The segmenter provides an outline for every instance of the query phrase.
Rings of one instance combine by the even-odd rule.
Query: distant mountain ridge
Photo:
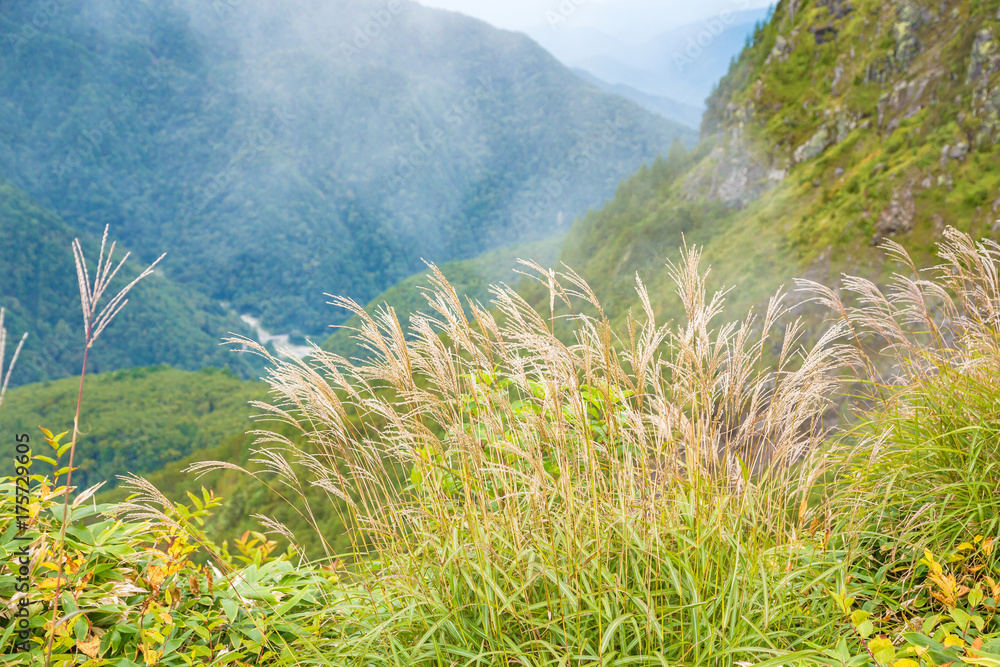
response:
[[[704,109],[691,105],[682,103],[667,97],[648,94],[625,84],[610,84],[587,71],[579,68],[572,69],[577,75],[606,92],[619,95],[635,102],[648,110],[659,114],[668,119],[679,122],[694,128],[699,128]]]
[[[296,0],[278,4],[256,0],[241,2],[66,0],[12,48],[0,51],[0,177],[7,178],[74,228],[93,235],[110,222],[124,243],[146,257],[165,249],[172,257],[165,274],[174,282],[259,319],[269,331],[320,334],[341,315],[326,306],[324,292],[352,295],[362,301],[423,268],[422,258],[440,262],[476,256],[494,247],[563,233],[574,218],[612,196],[620,179],[668,149],[675,137],[692,144],[696,133],[583,83],[530,40],[453,13],[431,10],[403,0]],[[33,19],[32,6],[12,3],[0,7],[0,31],[20,36]]]
[[[701,20],[669,29],[641,40],[620,38],[592,27],[569,25],[542,26],[532,30],[528,33],[568,65],[610,84],[634,89],[645,95],[668,98],[678,103],[701,109],[715,84],[728,70],[731,60],[738,55],[756,24],[767,19],[768,8],[746,8],[751,4],[744,0],[736,0],[717,14]]]

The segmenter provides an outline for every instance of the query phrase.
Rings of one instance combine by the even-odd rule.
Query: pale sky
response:
[[[695,3],[688,0],[417,0],[424,5],[457,11],[486,21],[498,27],[521,31],[553,24],[553,14],[567,20],[559,25],[607,29],[610,33],[621,32],[628,25],[640,26],[654,22],[658,29],[667,29],[719,15],[723,11],[737,11],[768,6],[774,0],[701,0]]]

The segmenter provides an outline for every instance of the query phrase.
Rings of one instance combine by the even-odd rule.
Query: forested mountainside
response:
[[[266,387],[259,383],[242,381],[230,372],[212,369],[196,372],[188,372],[158,366],[99,374],[88,377],[82,409],[81,436],[72,482],[81,490],[105,481],[105,490],[117,485],[117,476],[131,473],[142,475],[159,470],[168,464],[242,436],[251,426],[249,401],[266,398]],[[5,433],[25,433],[36,443],[35,452],[43,455],[44,447],[40,425],[56,434],[68,431],[62,442],[70,442],[79,383],[75,377],[12,389],[8,392],[0,416],[0,428]],[[38,474],[52,474],[40,460]]]
[[[11,379],[12,386],[80,374],[85,339],[71,242],[79,237],[93,275],[102,237],[76,231],[56,215],[37,206],[27,195],[8,183],[0,182],[0,306],[6,309],[8,331],[30,334]],[[235,354],[218,343],[229,332],[249,332],[241,321],[212,300],[189,287],[176,284],[159,271],[138,286],[115,324],[100,336],[89,357],[89,370],[99,372],[164,363],[192,371],[210,366],[227,367],[248,378],[260,373],[261,365],[249,356]],[[131,258],[119,274],[122,286],[144,268]],[[115,257],[122,258],[127,250],[118,246]],[[170,267],[175,258],[168,256],[161,266]]]
[[[692,127],[699,127],[704,110],[701,107],[676,101],[668,97],[645,93],[640,90],[625,84],[611,84],[580,68],[574,68],[574,72],[600,89],[632,100],[649,110]]]
[[[880,277],[884,258],[879,242],[889,238],[902,242],[925,262],[948,224],[977,235],[999,235],[1000,220],[1000,2],[955,2],[781,1],[708,101],[699,148],[631,176],[608,205],[587,215],[570,230],[560,260],[582,273],[619,319],[635,303],[634,278],[637,272],[647,283],[657,310],[676,315],[676,302],[664,265],[685,239],[703,245],[715,285],[737,285],[729,300],[742,307],[759,302],[797,275],[827,281],[845,270]]]
[[[66,0],[39,12],[32,4],[6,3],[0,9],[0,28],[13,43],[0,54],[0,173],[72,226],[94,236],[109,222],[120,239],[148,259],[165,250],[172,256],[166,272],[173,280],[261,319],[268,330],[319,334],[338,316],[325,305],[324,292],[346,294],[364,302],[401,279],[423,269],[422,259],[441,262],[473,256],[508,243],[563,233],[575,217],[609,197],[620,179],[668,148],[675,137],[693,143],[695,133],[581,81],[529,39],[453,13],[431,10],[405,0],[297,0],[291,3],[166,1]]]
[[[271,665],[596,664],[863,666],[1000,665],[1000,420],[1000,116],[1000,1],[782,0],[715,90],[695,148],[678,141],[623,182],[607,204],[576,219],[568,233],[444,264],[459,293],[475,299],[519,257],[560,260],[590,281],[595,296],[569,271],[499,289],[496,307],[468,322],[455,290],[437,284],[438,322],[421,322],[406,343],[392,321],[372,337],[373,358],[350,361],[321,350],[300,363],[275,359],[263,385],[215,369],[193,373],[157,367],[100,374],[87,380],[74,486],[141,473],[95,498],[71,493],[38,453],[60,444],[22,438],[40,424],[59,432],[71,423],[76,380],[17,387],[5,396],[0,431],[16,434],[16,475],[0,481],[0,551],[12,557],[0,584],[0,662]],[[182,269],[146,282],[153,303],[193,286],[250,310],[254,286],[213,285],[236,262],[304,277],[255,311],[291,327],[310,306],[291,289],[342,267],[324,243],[369,268],[349,229],[384,231],[386,262],[399,242],[417,253],[461,215],[498,244],[516,236],[515,220],[474,215],[493,195],[505,204],[559,159],[523,145],[526,163],[507,160],[488,129],[437,163],[386,200],[416,211],[401,231],[395,218],[367,218],[365,181],[314,180],[362,136],[378,165],[385,139],[418,115],[433,129],[442,90],[469,90],[471,73],[442,56],[418,82],[390,66],[377,74],[410,88],[379,87],[367,100],[372,126],[344,113],[356,134],[337,145],[316,130],[245,153],[183,233],[154,224],[171,190],[135,187],[146,199],[124,199],[106,183],[73,181],[75,209],[53,205],[37,163],[17,181],[58,214],[42,212],[15,188],[3,185],[4,253],[12,230],[55,240],[34,252],[42,269],[78,229],[91,251],[105,210],[135,239],[153,228],[157,242],[196,249]],[[154,37],[91,53],[50,32],[74,54],[58,71],[100,62],[113,78],[116,61],[191,39],[181,81],[200,68],[228,84],[249,72],[225,57],[239,33],[267,45],[293,28],[306,46],[322,15],[259,7],[260,32],[235,1],[216,2],[220,18],[123,1],[97,3],[64,18],[117,34],[125,17]],[[210,179],[218,146],[235,146],[239,131],[201,128],[236,93],[278,104],[290,89],[329,92],[308,82],[260,76],[198,101],[200,116],[164,116],[153,135],[86,158],[131,175],[141,163],[174,186],[184,180],[155,159],[182,136]],[[794,325],[775,302],[762,319],[745,312],[796,276],[827,285]],[[549,150],[580,135],[529,105],[516,107],[519,132]],[[389,52],[412,56],[405,39],[378,41],[379,30],[340,51],[356,63]],[[446,166],[460,199],[420,218],[428,185]],[[381,296],[404,316],[416,306],[426,274],[398,283]],[[327,238],[306,225],[337,213],[345,188],[358,200]],[[46,125],[43,103],[0,101],[32,121],[23,137]],[[511,66],[489,41],[514,37],[486,30],[468,52]],[[600,299],[612,321],[555,317],[555,308],[596,309]],[[253,51],[323,69],[295,46]],[[403,26],[403,4],[388,0],[376,26]],[[529,101],[539,79],[522,70],[510,83]],[[430,23],[415,33],[440,44],[455,35]],[[20,332],[33,312],[5,293]],[[710,294],[720,284],[733,285],[726,312]],[[482,114],[462,123],[509,122],[510,116]],[[44,24],[15,49],[38,48]],[[889,275],[933,262],[940,265],[920,275]],[[133,328],[132,337],[188,334]],[[65,53],[38,50],[37,67]],[[608,141],[600,169],[617,164]],[[827,428],[831,412],[850,428]],[[157,114],[184,95],[161,98]],[[102,87],[80,84],[87,100]],[[249,412],[264,413],[247,433]],[[288,195],[277,207],[270,186]]]

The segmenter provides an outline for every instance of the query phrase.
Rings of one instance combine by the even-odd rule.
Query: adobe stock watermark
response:
[[[32,451],[28,434],[17,433],[14,437],[15,452],[14,501],[14,517],[16,521],[16,532],[13,537],[14,543],[8,550],[10,560],[8,565],[14,579],[14,594],[11,599],[11,624],[7,634],[14,636],[14,647],[16,651],[26,653],[30,651],[31,623],[29,608],[33,602],[32,595],[38,592],[33,590],[32,581],[30,545],[34,538],[26,534],[32,521],[30,508],[32,501],[30,472],[32,461]],[[16,551],[11,547],[21,547]]]
[[[236,154],[231,158],[226,167],[207,179],[207,183],[198,193],[195,203],[182,205],[184,215],[187,219],[194,213],[203,211],[209,204],[229,188],[238,178],[247,164],[275,143],[280,132],[290,126],[292,121],[296,120],[296,116],[287,110],[276,108],[271,111],[271,118],[269,122],[248,133]]]
[[[748,9],[750,5],[750,0],[731,0],[735,8],[725,9],[716,16],[702,21],[702,27],[696,35],[688,38],[687,43],[683,51],[675,51],[670,58],[678,72],[682,72],[690,66],[705,53],[706,49],[730,26],[736,22],[736,12]]]
[[[163,60],[147,68],[146,75],[141,82],[123,94],[100,122],[81,132],[68,150],[64,159],[51,167],[55,176],[62,177],[83,164],[83,159],[91,159],[105,141],[116,133],[116,128],[133,114],[151,93],[163,85],[169,66],[168,62]]]
[[[628,124],[617,118],[605,122],[599,135],[586,144],[570,158],[570,166],[561,168],[541,184],[541,193],[534,195],[524,209],[514,213],[512,219],[516,226],[523,228],[530,227],[562,196],[566,189],[575,178],[582,174],[612,146],[616,144]],[[561,215],[557,223],[561,224]]]
[[[246,0],[213,0],[212,7],[219,21],[223,21],[228,19],[238,10],[246,4]]]
[[[556,27],[567,22],[571,18],[584,6],[590,4],[591,0],[561,0],[558,6],[545,12],[545,18],[551,27]]]
[[[401,14],[405,10],[401,0],[388,0],[384,8],[371,12],[364,22],[356,26],[350,42],[342,41],[339,46],[341,53],[349,62],[381,36],[392,23],[395,17]]]
[[[29,21],[25,23],[15,32],[6,33],[4,39],[11,47],[15,54],[19,54],[29,42],[41,33],[60,12],[68,0],[39,0],[32,4],[34,9]]]
[[[439,147],[447,144],[450,134],[440,127],[436,127],[426,140],[418,137],[413,148],[406,155],[400,156],[392,176],[387,179],[387,184],[390,189],[395,190],[421,167],[427,165],[431,157]],[[448,108],[441,118],[453,131],[461,126],[471,117],[477,113],[482,103],[495,96],[496,90],[492,77],[480,77],[478,87],[462,100]]]

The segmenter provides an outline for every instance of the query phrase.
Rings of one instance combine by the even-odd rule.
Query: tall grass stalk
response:
[[[350,299],[333,299],[362,318],[357,337],[371,356],[356,362],[316,349],[309,361],[279,360],[250,339],[232,339],[269,358],[272,404],[258,404],[262,420],[291,426],[303,435],[302,446],[268,428],[259,429],[254,464],[297,497],[303,516],[310,516],[310,489],[325,494],[351,529],[348,586],[335,609],[339,635],[326,650],[334,664],[725,664],[812,651],[838,635],[818,582],[824,558],[807,535],[825,520],[807,502],[826,470],[823,417],[839,387],[838,370],[857,359],[837,324],[809,349],[802,344],[803,324],[791,318],[778,292],[762,316],[720,325],[724,295],[708,296],[698,250],[688,249],[671,271],[687,315],[682,326],[658,325],[643,283],[635,285],[644,311],[615,332],[589,285],[572,270],[557,274],[526,264],[575,325],[575,339],[566,344],[552,332],[552,323],[506,285],[493,288],[492,309],[463,301],[434,266],[427,315],[413,315],[409,337],[390,308],[369,314]],[[195,472],[237,467],[228,463],[200,463],[188,469]]]
[[[859,354],[866,356],[871,372],[865,382],[863,420],[846,464],[851,475],[848,488],[874,491],[867,500],[878,517],[870,516],[873,531],[900,536],[916,544],[931,536],[945,542],[935,546],[944,549],[970,529],[995,534],[1000,530],[1000,422],[1000,388],[996,385],[1000,364],[1000,245],[988,239],[977,242],[964,233],[948,227],[938,253],[943,263],[921,273],[903,247],[889,241],[887,254],[904,268],[884,290],[867,280],[849,276],[842,289],[856,305],[850,308],[835,291],[815,284],[806,284],[857,336]]]
[[[102,307],[100,303],[111,283],[130,257],[130,253],[126,253],[117,264],[113,264],[116,241],[107,247],[109,227],[105,226],[93,281],[91,280],[85,256],[79,239],[74,239],[72,246],[79,287],[84,328],[84,349],[68,464],[66,468],[66,482],[63,488],[63,509],[59,540],[59,553],[55,595],[52,603],[53,624],[47,642],[45,666],[51,665],[53,640],[58,623],[55,619],[58,612],[65,560],[65,538],[69,520],[69,502],[72,491],[72,477],[75,451],[79,436],[79,424],[89,352],[100,335],[128,303],[128,294],[142,280],[152,274],[156,266],[166,255],[161,255],[135,278],[124,287]]]
[[[11,376],[19,356],[28,337],[27,331],[23,334],[16,347],[7,368],[6,373],[4,371],[4,366],[8,332],[4,326],[5,320],[5,309],[0,308],[0,406],[1,408],[7,391]]]

